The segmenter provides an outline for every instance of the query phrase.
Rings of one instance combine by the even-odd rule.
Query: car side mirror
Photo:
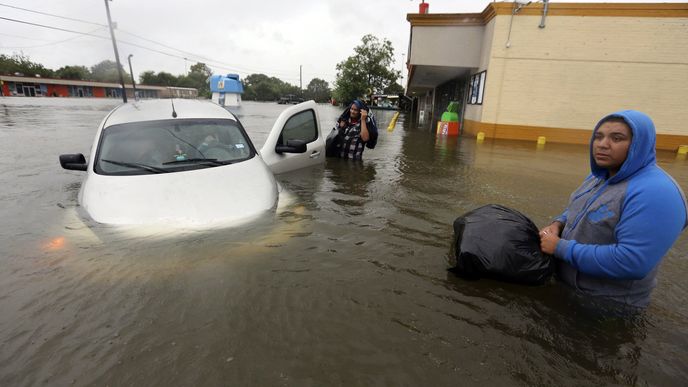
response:
[[[87,171],[87,163],[85,158],[83,154],[79,153],[77,154],[64,154],[59,156],[59,160],[62,168],[69,170],[76,170]]]
[[[286,145],[276,145],[275,152],[279,154],[286,153],[305,153],[307,150],[307,145],[306,141],[293,139],[287,141]]]

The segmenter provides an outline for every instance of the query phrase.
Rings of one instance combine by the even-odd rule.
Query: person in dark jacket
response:
[[[675,180],[656,164],[655,127],[650,117],[638,111],[626,110],[607,115],[595,127],[590,144],[590,157],[591,173],[571,196],[566,210],[551,224],[540,231],[542,251],[554,255],[557,260],[557,277],[566,284],[587,295],[607,298],[630,306],[643,307],[649,305],[651,292],[655,286],[659,263],[688,224],[686,197]]]
[[[372,149],[375,147],[377,140],[377,127],[374,118],[369,114],[367,105],[359,100],[354,100],[348,109],[344,111],[337,121],[338,136],[332,146],[332,150],[327,152],[340,158],[358,160],[362,159],[362,155],[365,147]]]

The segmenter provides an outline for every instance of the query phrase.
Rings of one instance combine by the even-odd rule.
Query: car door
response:
[[[325,162],[325,140],[320,127],[316,102],[310,100],[285,109],[280,115],[273,126],[260,152],[262,158],[274,174],[283,173],[298,169],[321,164]],[[289,145],[301,145],[303,142],[307,146],[304,153],[293,153],[297,151],[288,151]]]

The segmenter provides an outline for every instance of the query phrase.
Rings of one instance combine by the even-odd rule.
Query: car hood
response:
[[[79,194],[79,203],[92,219],[100,223],[119,225],[137,225],[152,224],[183,227],[192,226],[205,226],[217,224],[229,224],[249,219],[275,207],[277,202],[278,192],[274,177],[260,157],[256,157],[239,163],[187,171],[158,174],[127,176],[96,175],[91,168]]]

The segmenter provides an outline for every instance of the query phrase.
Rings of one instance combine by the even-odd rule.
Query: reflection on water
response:
[[[226,384],[228,379],[243,385],[403,385],[510,384],[571,385],[628,384],[679,385],[688,378],[688,314],[685,304],[688,243],[684,235],[664,259],[650,309],[635,315],[589,303],[556,283],[529,287],[484,280],[464,281],[446,272],[444,261],[451,242],[452,222],[458,215],[490,202],[517,208],[542,226],[562,209],[569,195],[589,170],[586,147],[552,144],[538,149],[534,143],[435,137],[433,133],[411,127],[401,116],[394,131],[381,131],[377,149],[365,151],[363,163],[329,159],[324,166],[279,175],[279,180],[295,201],[240,228],[209,230],[130,230],[95,224],[80,217],[76,201],[83,173],[60,170],[56,157],[62,153],[89,152],[98,123],[118,101],[87,99],[9,98],[0,99],[0,144],[11,144],[0,155],[1,236],[0,245],[0,385],[31,385]],[[283,105],[245,102],[236,112],[259,149]],[[664,151],[658,157],[659,162],[684,188],[688,186],[686,160]],[[324,104],[318,108],[326,133],[340,111]],[[393,113],[376,111],[380,127],[385,129]]]

